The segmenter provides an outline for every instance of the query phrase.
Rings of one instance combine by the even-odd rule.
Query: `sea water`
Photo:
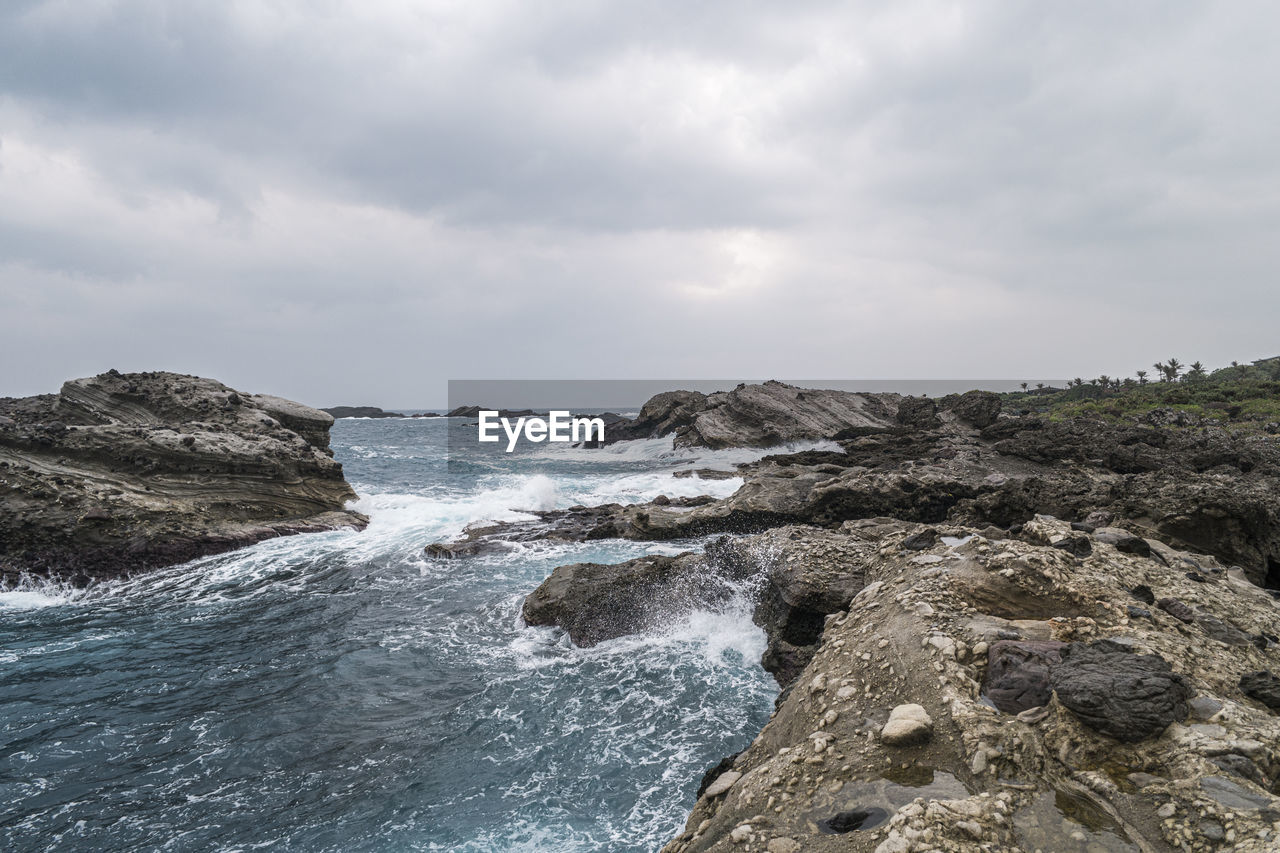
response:
[[[742,482],[673,477],[681,468],[728,467],[753,453],[672,451],[670,439],[624,443],[599,450],[543,445],[523,454],[465,453],[466,441],[454,442],[453,465],[446,465],[448,431],[475,430],[464,419],[348,420],[335,423],[331,443],[370,520],[369,528],[290,537],[80,591],[40,585],[0,593],[0,850],[653,851],[681,830],[703,771],[748,744],[769,717],[777,686],[759,665],[765,637],[752,622],[750,589],[713,610],[677,612],[647,632],[580,650],[559,630],[523,626],[519,604],[558,564],[618,561],[650,553],[674,554],[702,543],[536,543],[494,556],[442,561],[424,558],[423,546],[453,537],[472,521],[527,518],[530,510],[699,494],[728,495]]]

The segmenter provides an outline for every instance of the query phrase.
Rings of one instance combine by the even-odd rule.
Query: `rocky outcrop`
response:
[[[1158,541],[1166,556],[1138,555],[1094,539],[1091,553],[1080,557],[1051,543],[1080,533],[1066,523],[1044,516],[1031,519],[1017,537],[962,526],[938,525],[932,545],[914,550],[902,546],[923,527],[885,519],[828,529],[795,526],[712,546],[710,554],[675,557],[689,573],[731,573],[734,578],[756,578],[760,601],[776,586],[789,601],[811,601],[799,592],[842,581],[853,594],[813,605],[838,608],[822,618],[811,655],[784,691],[772,719],[745,750],[716,768],[668,853],[712,851],[860,851],[882,853],[991,850],[1117,851],[1228,850],[1255,853],[1276,849],[1280,809],[1280,719],[1263,703],[1272,683],[1262,673],[1276,664],[1280,606],[1238,573],[1218,572],[1193,580],[1178,564],[1195,556]],[[1261,642],[1231,646],[1159,609],[1135,618],[1126,605],[1141,588],[1158,598],[1176,598]],[[1032,673],[1010,703],[992,701],[1018,668]],[[602,568],[574,580],[589,585]]]
[[[524,602],[522,615],[528,625],[562,627],[577,645],[587,646],[652,627],[678,614],[700,607],[712,607],[747,589],[757,601],[753,619],[767,630],[768,645],[761,664],[785,686],[802,670],[816,650],[826,616],[843,610],[864,584],[862,564],[874,549],[858,535],[837,534],[819,529],[785,527],[737,540],[725,538],[711,543],[704,553],[687,553],[674,557],[652,555],[613,565],[577,564],[558,567]]]
[[[793,441],[833,438],[846,430],[860,428],[884,428],[894,424],[900,397],[894,394],[864,394],[840,391],[803,389],[776,381],[770,381],[759,385],[740,385],[732,391],[706,395],[688,390],[661,393],[645,403],[635,421],[614,424],[605,432],[609,441],[656,437],[673,434],[675,447],[769,447]]]
[[[8,583],[24,572],[70,577],[79,582],[178,563],[281,535],[346,527],[362,527],[366,520],[343,506],[355,497],[329,447],[331,415],[281,398],[240,392],[212,380],[170,373],[111,373],[67,382],[59,394],[0,401],[0,567]]]
[[[365,406],[337,406],[320,409],[336,419],[347,418],[403,418],[407,416],[401,413],[385,411],[379,407]]]
[[[702,501],[698,506],[649,504],[571,509],[542,514],[534,524],[503,526],[504,535],[559,538],[617,537],[644,540],[671,540],[720,533],[751,533],[786,524],[810,524],[836,529],[846,521],[887,516],[907,521],[1012,528],[1043,512],[1080,523],[1056,545],[1081,555],[1099,541],[1140,555],[1155,542],[1169,542],[1196,556],[1181,558],[1183,571],[1204,572],[1237,566],[1258,584],[1280,587],[1280,445],[1270,436],[1212,428],[1192,430],[1080,419],[1061,423],[1034,416],[1002,417],[982,430],[964,423],[950,411],[940,410],[938,427],[919,429],[897,425],[863,429],[839,442],[840,450],[769,456],[738,469],[745,484],[729,498]]]

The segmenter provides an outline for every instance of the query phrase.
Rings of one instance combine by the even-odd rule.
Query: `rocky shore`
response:
[[[453,557],[536,538],[676,540],[722,534],[701,551],[609,564],[559,567],[523,604],[528,624],[558,626],[583,646],[651,627],[676,613],[752,589],[768,643],[762,662],[783,688],[773,718],[745,749],[709,770],[683,832],[666,846],[668,853],[703,851],[1044,851],[1270,851],[1280,849],[1280,625],[1280,445],[1266,432],[1199,420],[1163,409],[1119,419],[1005,413],[997,395],[976,392],[939,401],[883,396],[838,410],[868,420],[816,427],[840,449],[769,457],[739,468],[745,484],[732,496],[578,508],[541,514],[537,521],[480,528],[428,552]],[[771,430],[751,414],[711,420],[703,400],[681,393],[650,401],[633,427],[639,435],[672,434],[674,442],[755,444]],[[755,395],[775,401],[792,390],[735,391],[740,408]],[[793,434],[806,415],[781,419],[776,435]]]
[[[330,414],[277,397],[239,392],[212,380],[162,372],[126,374],[113,371],[93,377],[68,381],[57,395],[0,399],[0,572],[6,585],[17,582],[23,574],[62,577],[78,584],[182,562],[278,536],[346,527],[362,528],[368,519],[343,507],[355,497],[329,447]]]

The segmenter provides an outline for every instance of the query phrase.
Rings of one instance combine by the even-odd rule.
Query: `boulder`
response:
[[[1063,660],[1051,669],[1050,682],[1059,702],[1090,728],[1124,742],[1135,742],[1159,735],[1171,723],[1185,719],[1189,713],[1188,701],[1192,694],[1184,676],[1173,672],[1167,661],[1158,655],[1133,653],[1120,644],[1109,641],[1099,641],[1092,644],[1073,643],[1061,651]]]
[[[903,704],[895,707],[890,714],[888,720],[880,732],[880,742],[893,746],[907,746],[922,743],[930,739],[933,731],[933,721],[924,708],[918,704]]]

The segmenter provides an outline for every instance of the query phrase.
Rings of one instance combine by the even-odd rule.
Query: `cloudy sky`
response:
[[[1270,2],[746,2],[433,2],[429,0],[6,0],[0,7],[0,395],[54,391],[63,379],[108,370],[173,369],[312,404],[442,405],[447,378],[964,377],[1124,374],[1170,356],[1216,364],[1280,354],[1280,238],[1279,10]]]

